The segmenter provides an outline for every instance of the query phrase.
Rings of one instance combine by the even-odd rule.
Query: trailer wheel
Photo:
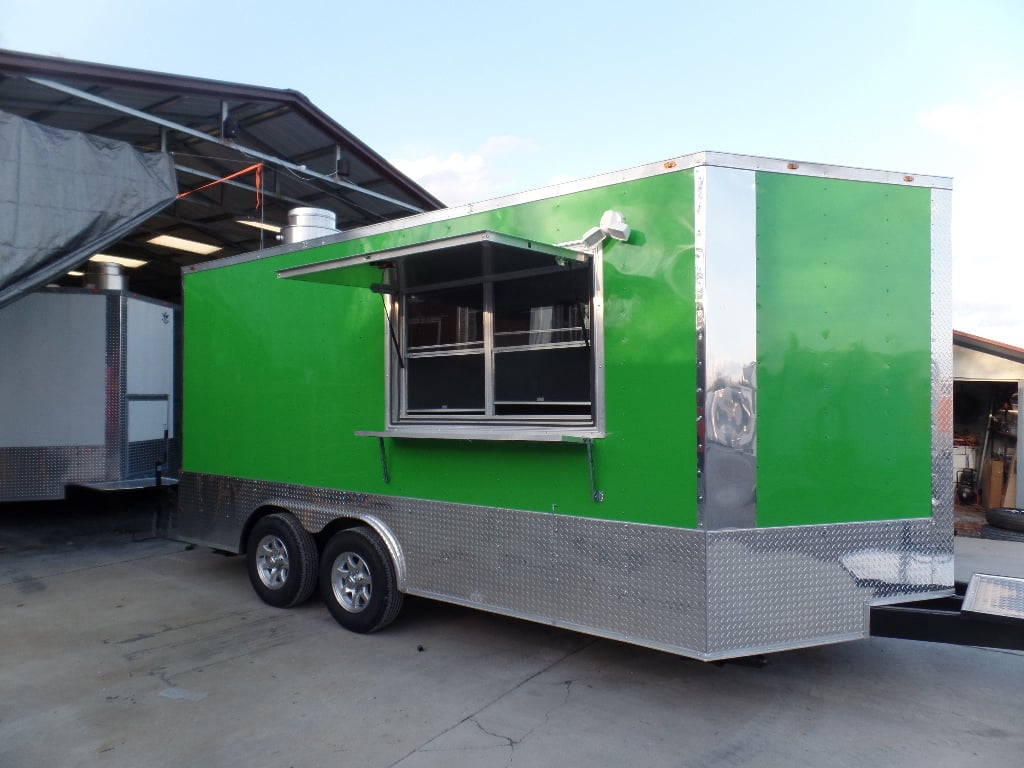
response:
[[[330,612],[337,622],[350,631],[361,633],[374,632],[392,623],[399,613],[404,597],[398,589],[395,567],[383,543],[369,527],[357,527],[339,532],[329,540],[323,551],[320,563],[320,591]]]
[[[257,522],[250,533],[247,545],[247,563],[250,580],[257,595],[265,602],[275,607],[290,608],[307,600],[315,589],[317,576],[318,562],[316,545],[311,535],[292,514],[282,512],[268,515]]]
[[[1012,508],[993,508],[986,511],[986,519],[991,525],[1011,531],[1024,532],[1024,509]]]

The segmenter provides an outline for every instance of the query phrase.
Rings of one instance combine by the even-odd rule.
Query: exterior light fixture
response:
[[[602,215],[600,222],[600,229],[604,234],[617,240],[624,241],[628,240],[631,230],[630,226],[626,224],[623,216],[619,211],[609,210]]]
[[[588,251],[593,251],[608,237],[621,241],[627,241],[631,233],[631,229],[620,212],[612,210],[608,210],[602,215],[599,226],[589,228],[580,239],[557,244],[562,247],[571,248],[578,247]]]

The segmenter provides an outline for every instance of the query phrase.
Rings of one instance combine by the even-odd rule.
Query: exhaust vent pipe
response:
[[[288,225],[282,228],[279,238],[285,245],[336,234],[340,231],[336,227],[336,214],[330,210],[308,207],[291,209],[288,213]]]
[[[128,284],[127,278],[119,264],[104,262],[88,262],[84,282],[85,287],[98,290],[107,290],[120,291],[127,290]]]

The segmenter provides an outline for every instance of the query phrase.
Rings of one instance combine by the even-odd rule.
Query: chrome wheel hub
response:
[[[281,538],[275,535],[266,535],[258,542],[256,561],[258,575],[262,584],[271,590],[279,590],[287,583],[289,569],[289,559],[287,547]]]
[[[347,611],[351,613],[359,613],[367,607],[372,595],[372,578],[366,561],[359,555],[353,552],[343,552],[335,559],[331,577],[333,592],[340,605]]]

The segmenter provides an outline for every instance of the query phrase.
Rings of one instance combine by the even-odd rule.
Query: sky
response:
[[[569,0],[335,2],[306,0],[302,4],[134,0],[0,0],[0,48],[169,73],[301,91],[321,109],[450,206],[708,150],[953,177],[953,324],[956,329],[1024,348],[1024,246],[1015,232],[1024,198],[1024,2],[1017,0],[861,0],[857,2],[634,0],[628,3]]]

